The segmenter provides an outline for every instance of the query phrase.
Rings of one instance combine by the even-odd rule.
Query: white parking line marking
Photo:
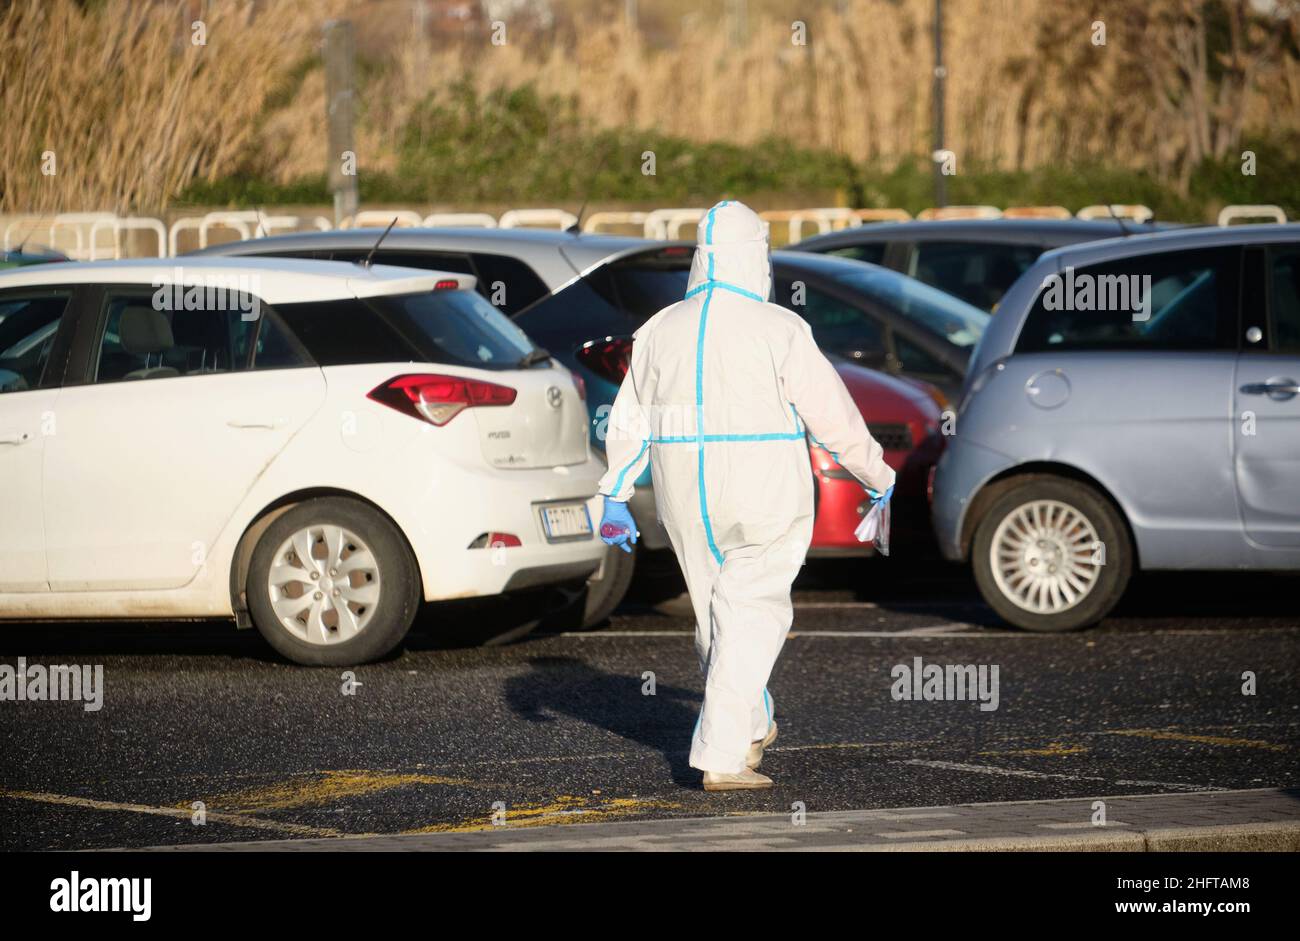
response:
[[[833,630],[816,629],[812,630],[792,629],[788,637],[865,638],[888,638],[917,637],[926,638],[959,637],[967,639],[982,638],[1009,638],[1014,639],[1049,638],[1055,635],[1012,631],[998,631],[957,623],[947,623],[890,631]],[[653,637],[694,637],[694,630],[650,630],[644,631],[612,629],[592,632],[580,631],[533,635],[539,637],[570,637],[583,639]]]
[[[874,835],[890,839],[919,838],[925,838],[955,836],[964,836],[968,834],[964,831],[956,830],[919,830],[913,831],[879,832]]]
[[[931,637],[980,636],[969,633],[974,626],[953,623],[948,623],[891,631],[860,631],[791,629],[789,637]],[[1005,632],[1009,636],[1018,636],[1010,632]]]
[[[1089,781],[1107,781],[1107,778],[1091,775],[1080,775],[1034,771],[1022,769],[1013,769],[953,762],[916,759],[902,759],[900,763],[937,769],[994,775],[1046,779],[1062,779],[1080,782]],[[1135,780],[1118,780],[1113,783],[1126,786],[1162,787],[1182,791],[1212,791],[1221,789],[1212,785],[1192,785],[1181,783]]]
[[[967,608],[976,607],[987,607],[982,602],[976,601],[939,601],[930,602],[892,602],[884,603],[853,601],[849,602],[819,601],[794,601],[794,609],[879,609],[883,610],[913,608],[926,609],[940,607]]]
[[[575,631],[561,632],[549,635],[538,633],[533,636],[550,636],[592,639],[603,637],[675,637],[679,636],[694,637],[694,630],[666,630],[644,631],[620,630],[603,630],[601,631]]]

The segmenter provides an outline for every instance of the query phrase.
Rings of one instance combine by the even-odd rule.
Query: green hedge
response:
[[[463,83],[438,100],[425,100],[399,137],[397,173],[366,173],[363,160],[358,181],[362,203],[451,204],[466,208],[485,203],[570,205],[584,201],[679,205],[708,204],[722,196],[751,198],[760,193],[768,204],[792,207],[835,199],[860,207],[901,207],[913,213],[934,204],[932,166],[920,158],[889,168],[855,163],[842,155],[798,148],[786,141],[771,140],[749,146],[694,142],[645,130],[588,128],[570,100],[542,98],[530,87],[479,96]],[[1189,197],[1181,197],[1173,186],[1144,172],[1098,166],[1054,166],[1015,172],[963,166],[946,181],[950,204],[1030,205],[1059,204],[1073,211],[1096,202],[1147,204],[1164,220],[1209,221],[1224,203],[1278,203],[1293,217],[1300,214],[1300,169],[1295,141],[1253,140],[1242,146],[1257,153],[1257,175],[1243,176],[1240,159],[1206,163],[1192,176]],[[330,203],[324,174],[285,185],[269,184],[254,166],[237,178],[192,184],[181,196],[182,204],[246,206]],[[655,153],[655,176],[642,173],[644,151]]]

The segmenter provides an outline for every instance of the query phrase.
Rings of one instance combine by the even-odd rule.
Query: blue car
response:
[[[950,560],[970,560],[981,594],[1003,619],[1024,629],[1057,632],[1096,624],[1115,606],[1135,570],[1300,570],[1300,228],[1297,224],[1186,229],[1078,244],[1046,253],[1011,286],[972,356],[960,397],[955,431],[938,466],[934,488],[934,524],[942,552]]]

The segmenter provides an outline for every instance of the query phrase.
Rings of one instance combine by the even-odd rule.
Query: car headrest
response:
[[[142,305],[132,305],[124,308],[120,317],[119,332],[123,348],[132,355],[145,355],[163,352],[173,347],[174,339],[170,324],[164,313],[151,307]]]

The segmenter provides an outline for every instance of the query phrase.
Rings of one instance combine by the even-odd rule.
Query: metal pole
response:
[[[413,16],[413,29],[416,37],[415,50],[415,80],[419,81],[428,72],[430,51],[429,32],[431,13],[428,0],[413,0],[412,12]]]
[[[933,91],[934,109],[934,142],[932,158],[934,171],[935,203],[937,207],[947,206],[946,181],[940,156],[944,148],[945,131],[944,124],[944,96],[946,72],[943,61],[942,36],[942,0],[935,0],[934,9],[934,44],[935,58]]]
[[[743,45],[747,37],[747,6],[748,0],[727,0],[726,8],[727,30],[730,42],[733,47],[739,47]]]
[[[346,20],[336,20],[325,23],[323,48],[326,74],[327,134],[328,146],[327,179],[334,201],[335,226],[355,214],[359,205],[354,137],[355,92],[354,75],[354,43],[352,23]],[[345,154],[351,155],[347,161],[345,170]]]

